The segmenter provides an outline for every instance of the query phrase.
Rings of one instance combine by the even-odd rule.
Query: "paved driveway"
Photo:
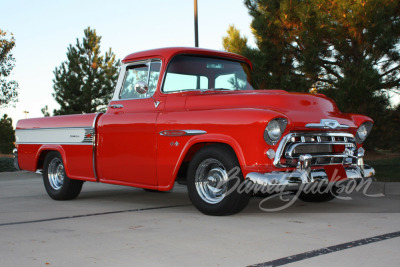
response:
[[[367,197],[360,193],[350,194],[351,200],[337,200],[327,203],[307,203],[297,200],[290,208],[277,212],[265,212],[259,209],[261,198],[253,199],[245,210],[237,215],[226,217],[214,217],[202,215],[190,204],[185,187],[178,184],[171,193],[151,193],[133,188],[91,183],[85,183],[81,195],[74,201],[55,201],[50,199],[45,192],[40,175],[26,172],[0,173],[0,250],[1,266],[246,266],[250,265],[271,266],[398,266],[400,259],[400,207],[399,184],[382,184],[370,190],[369,194],[379,194],[376,198]],[[276,198],[263,203],[263,208],[276,208],[286,203]]]

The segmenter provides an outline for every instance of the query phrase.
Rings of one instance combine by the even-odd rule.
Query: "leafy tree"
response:
[[[333,1],[317,0],[245,0],[244,2],[253,18],[251,28],[256,39],[255,58],[251,54],[246,56],[255,61],[254,68],[262,88],[280,88],[291,91],[307,91],[312,87],[334,99],[337,103],[341,111],[367,114],[375,120],[375,129],[372,134],[378,147],[384,123],[388,120],[389,97],[387,91],[400,93],[400,0],[337,0]],[[227,38],[234,40],[223,41],[231,44],[237,42],[238,37],[229,35],[229,28]],[[241,50],[245,56],[252,49],[246,48],[241,43]],[[229,45],[224,48],[231,52]]]
[[[15,136],[15,132],[12,125],[12,119],[7,116],[9,115],[5,114],[4,114],[2,118],[0,120],[0,154],[11,154],[13,149],[14,149]]]
[[[15,103],[18,99],[18,83],[13,80],[9,80],[9,77],[15,65],[15,60],[11,52],[15,45],[15,40],[12,34],[10,39],[7,39],[7,32],[0,30],[0,108],[8,106],[11,103]]]
[[[53,96],[60,105],[60,109],[54,111],[54,115],[86,113],[91,113],[103,110],[110,100],[116,84],[118,76],[118,69],[120,61],[115,59],[115,55],[110,48],[102,57],[100,50],[100,43],[101,37],[97,35],[96,31],[88,27],[84,32],[84,37],[81,43],[78,38],[75,46],[70,45],[67,50],[67,58],[69,59],[54,70],[54,91]]]

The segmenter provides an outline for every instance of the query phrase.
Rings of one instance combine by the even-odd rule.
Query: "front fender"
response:
[[[206,134],[192,137],[185,145],[174,168],[173,175],[175,177],[177,176],[179,169],[184,159],[192,147],[198,144],[205,144],[218,143],[225,144],[231,147],[234,151],[236,155],[241,166],[245,166],[246,164],[244,155],[242,150],[238,142],[232,137],[227,135],[221,134]]]
[[[265,154],[270,146],[265,141],[263,136],[266,125],[271,119],[278,118],[288,118],[278,111],[253,108],[241,108],[239,109],[201,110],[163,113],[159,115],[157,125],[158,129],[157,146],[157,173],[159,190],[168,190],[172,187],[179,170],[184,161],[191,161],[187,158],[188,152],[193,152],[192,148],[199,144],[221,143],[230,146],[235,153],[242,168],[257,167],[271,165],[271,161]],[[194,130],[206,132],[205,134],[190,136],[186,135],[176,136],[167,136],[160,134],[166,131],[175,131],[173,130],[181,131]]]

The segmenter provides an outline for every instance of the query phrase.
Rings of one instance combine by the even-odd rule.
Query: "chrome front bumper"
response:
[[[287,186],[288,190],[297,188],[302,184],[312,183],[317,182],[323,182],[328,183],[329,179],[327,174],[324,169],[316,169],[308,171],[299,169],[289,172],[274,172],[262,174],[263,173],[252,172],[246,175],[246,180],[251,182],[262,187],[265,186]],[[376,171],[371,167],[365,164],[363,170],[361,167],[357,166],[348,167],[344,168],[347,176],[347,180],[354,180],[367,178],[374,177]]]

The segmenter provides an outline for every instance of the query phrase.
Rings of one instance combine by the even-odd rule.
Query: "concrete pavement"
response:
[[[233,216],[223,217],[212,217],[201,214],[190,204],[185,186],[177,185],[172,192],[152,193],[140,189],[103,184],[85,183],[79,197],[72,201],[54,201],[47,196],[40,175],[26,172],[0,173],[0,248],[1,266],[228,266],[244,266],[269,263],[279,259],[288,266],[353,266],[357,265],[374,266],[398,266],[400,238],[395,236],[400,230],[400,195],[399,184],[376,184],[367,191],[377,197],[367,197],[360,192],[349,195],[353,200],[336,199],[327,203],[308,203],[297,200],[290,208],[277,212],[265,212],[259,209],[260,198],[254,198],[243,212]],[[264,203],[263,207],[278,207],[285,202],[275,198]],[[297,254],[313,256],[292,263],[289,257]],[[331,254],[320,250],[327,247],[341,248]],[[357,244],[348,248],[340,245],[357,240]],[[383,236],[392,232],[393,236]]]

